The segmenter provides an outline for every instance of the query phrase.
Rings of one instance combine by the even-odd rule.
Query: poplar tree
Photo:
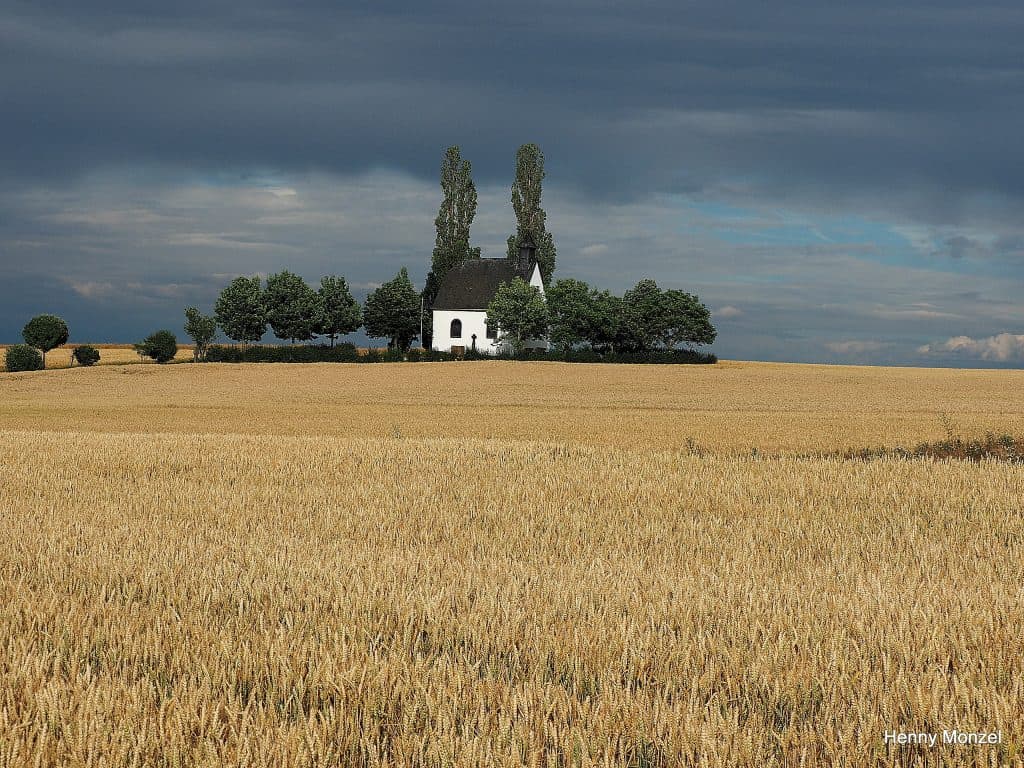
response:
[[[537,144],[529,143],[521,146],[517,152],[516,161],[516,176],[512,188],[511,200],[517,221],[517,232],[508,238],[508,259],[517,261],[520,243],[529,237],[536,247],[536,257],[545,286],[549,283],[556,266],[556,251],[552,236],[546,229],[546,214],[541,206],[542,184],[545,175],[543,154]]]
[[[471,177],[471,162],[462,158],[458,145],[447,148],[441,167],[440,180],[443,197],[435,222],[436,236],[431,268],[423,291],[424,333],[423,345],[429,347],[429,338],[432,334],[431,309],[443,278],[451,268],[471,258],[480,258],[480,249],[469,247],[470,229],[477,209],[477,192]]]

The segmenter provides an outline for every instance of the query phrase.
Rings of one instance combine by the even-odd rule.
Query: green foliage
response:
[[[337,336],[355,332],[362,324],[362,313],[360,305],[352,296],[345,277],[326,276],[321,279],[321,284],[317,294],[318,306],[317,332],[329,337],[333,348]]]
[[[487,322],[498,326],[498,342],[508,342],[516,354],[523,351],[528,340],[545,336],[547,332],[549,319],[547,306],[543,296],[537,288],[532,286],[520,277],[516,277],[511,282],[500,285],[493,300],[489,304],[487,310]]]
[[[64,320],[54,315],[44,314],[32,318],[23,328],[22,334],[26,344],[37,349],[42,353],[43,367],[45,367],[45,353],[66,343],[69,337],[69,330]]]
[[[95,365],[100,359],[100,351],[91,345],[82,345],[75,348],[72,353],[72,359],[80,365],[86,367]]]
[[[7,372],[35,371],[43,369],[43,359],[41,354],[35,347],[25,344],[20,344],[9,347],[6,352],[5,365]]]
[[[403,267],[395,278],[371,292],[367,299],[363,315],[367,335],[374,338],[387,338],[389,348],[406,351],[419,332],[421,298],[414,289],[408,275],[407,270]]]
[[[267,320],[262,293],[261,280],[257,275],[251,278],[239,277],[232,281],[221,293],[215,305],[215,316],[216,322],[230,339],[243,344],[258,341],[266,331]]]
[[[663,343],[668,349],[682,344],[689,345],[700,345],[714,343],[717,333],[710,320],[710,312],[695,295],[670,288],[662,294]]]
[[[471,163],[462,159],[460,150],[456,145],[447,149],[440,171],[440,182],[443,197],[435,223],[436,235],[431,267],[422,293],[423,301],[423,337],[420,341],[428,348],[432,335],[432,307],[443,278],[451,268],[471,258],[481,258],[480,248],[470,248],[470,231],[477,209],[477,193],[471,177]]]
[[[661,291],[654,280],[644,279],[623,295],[617,349],[628,350],[644,350],[653,346],[669,349],[682,344],[693,345],[710,344],[716,339],[716,331],[710,321],[710,312],[694,295],[678,290]]]
[[[558,281],[547,290],[546,295],[550,318],[549,339],[558,350],[570,350],[585,345],[598,349],[611,347],[615,342],[622,303],[606,291],[602,293],[593,289],[585,282],[573,279],[564,279]]]
[[[590,346],[597,351],[612,351],[617,349],[623,334],[622,329],[623,304],[622,299],[605,290],[599,292],[595,290],[591,294],[591,301],[592,321],[588,339]]]
[[[511,200],[517,220],[517,232],[508,239],[508,259],[516,261],[520,245],[526,239],[530,239],[537,248],[536,257],[545,286],[549,284],[556,265],[556,251],[551,234],[546,230],[546,214],[541,206],[542,184],[545,175],[543,154],[537,144],[529,143],[521,146],[517,152],[516,161],[516,176],[512,188]]]
[[[161,330],[152,334],[135,347],[142,354],[162,364],[174,359],[177,353],[177,341],[175,335],[167,330]]]
[[[662,294],[655,281],[651,279],[643,279],[623,295],[621,318],[619,329],[617,348],[624,350],[638,351],[661,345],[665,334],[665,321],[663,317]]]
[[[470,230],[477,209],[477,193],[471,177],[471,163],[462,159],[459,147],[453,146],[448,148],[441,167],[440,180],[443,197],[435,223],[436,237],[432,260],[432,270],[439,282],[451,268],[470,258],[480,258],[480,249],[469,248]]]
[[[240,363],[307,363],[330,362],[359,362],[361,357],[357,349],[353,344],[345,342],[331,347],[321,345],[251,346],[243,348],[218,345],[211,346],[207,353],[207,362]]]
[[[352,343],[344,342],[332,347],[320,345],[253,346],[243,347],[212,345],[207,352],[207,361],[225,363],[309,363],[320,362],[357,363],[394,362],[444,362],[460,360],[541,360],[588,363],[647,363],[672,364],[713,363],[717,361],[716,356],[688,350],[651,350],[639,353],[601,353],[591,349],[548,353],[538,350],[525,350],[519,354],[507,354],[489,355],[479,351],[466,350],[464,355],[456,356],[448,352],[414,348],[404,353],[396,349],[369,349],[362,355]]]
[[[185,311],[186,322],[184,328],[185,332],[190,336],[194,344],[194,360],[199,361],[204,360],[207,349],[215,337],[217,325],[215,318],[202,315],[196,307],[188,307]]]
[[[311,340],[316,332],[320,316],[319,300],[316,292],[311,289],[303,278],[287,270],[267,277],[263,300],[267,320],[276,337],[293,342]]]

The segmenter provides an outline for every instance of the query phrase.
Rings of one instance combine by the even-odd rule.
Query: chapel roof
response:
[[[432,308],[438,310],[486,310],[487,306],[494,297],[501,282],[511,282],[516,275],[528,281],[533,268],[532,263],[527,273],[505,258],[485,259],[485,258],[467,260],[449,270],[442,281]]]

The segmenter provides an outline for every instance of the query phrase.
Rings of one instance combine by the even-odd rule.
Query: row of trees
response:
[[[678,290],[661,290],[654,280],[643,279],[621,297],[593,288],[583,281],[572,279],[559,280],[546,291],[546,300],[535,287],[518,277],[510,283],[502,284],[487,311],[488,322],[499,327],[499,340],[509,343],[515,352],[520,353],[529,339],[547,337],[555,348],[564,351],[589,348],[599,352],[637,352],[714,343],[717,334],[710,320],[710,311],[694,295]]]
[[[216,302],[214,316],[204,316],[194,307],[187,308],[185,329],[195,342],[196,359],[203,359],[219,325],[229,339],[244,344],[258,341],[266,333],[268,325],[276,337],[291,342],[312,340],[316,335],[330,338],[332,348],[336,339],[364,327],[368,336],[388,339],[388,348],[407,349],[419,334],[421,298],[413,286],[406,269],[402,268],[395,278],[371,292],[363,307],[353,298],[345,277],[327,276],[322,278],[318,289],[314,290],[303,278],[286,270],[268,277],[264,286],[259,276],[235,278],[221,293]]]

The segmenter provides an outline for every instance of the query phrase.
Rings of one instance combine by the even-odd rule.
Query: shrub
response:
[[[142,342],[137,347],[141,353],[162,364],[174,359],[178,349],[175,335],[167,330],[160,330],[149,336]]]
[[[82,366],[87,367],[94,365],[100,360],[100,353],[95,347],[88,345],[82,345],[75,348],[72,354],[73,360]]]
[[[380,362],[440,362],[456,360],[546,360],[564,362],[603,363],[704,364],[718,362],[713,354],[684,349],[674,350],[651,350],[627,353],[603,353],[588,349],[562,352],[535,350],[525,350],[516,356],[509,353],[489,355],[481,351],[467,350],[460,357],[447,352],[416,348],[404,353],[397,349],[371,348],[361,355],[353,344],[345,342],[332,348],[324,345],[257,346],[239,347],[216,345],[209,347],[205,359],[210,362],[233,363],[261,363],[265,362],[288,363],[343,362],[375,363]]]
[[[6,370],[9,372],[31,371],[43,369],[43,358],[39,351],[35,348],[26,344],[18,344],[8,348],[6,354]]]
[[[211,362],[236,363],[275,363],[358,362],[361,357],[353,344],[345,342],[332,347],[321,345],[251,346],[243,348],[219,345],[209,347],[206,354],[206,361]]]
[[[45,353],[67,342],[69,335],[68,328],[64,320],[54,315],[45,314],[34,317],[23,328],[22,334],[26,344],[39,350],[42,354],[43,367],[45,367]]]

